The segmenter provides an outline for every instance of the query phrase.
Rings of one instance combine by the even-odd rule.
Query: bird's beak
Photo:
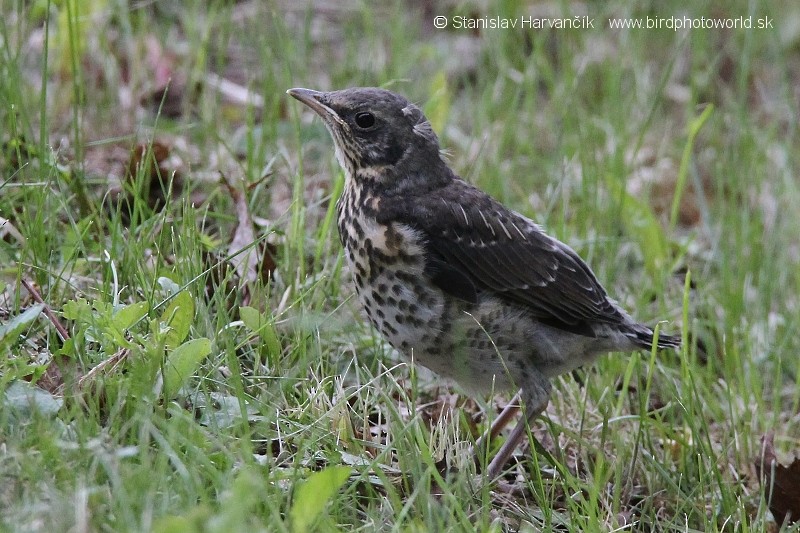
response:
[[[309,89],[301,88],[291,88],[286,93],[296,99],[310,108],[326,121],[333,120],[337,122],[342,122],[338,115],[334,110],[323,103],[326,93]]]

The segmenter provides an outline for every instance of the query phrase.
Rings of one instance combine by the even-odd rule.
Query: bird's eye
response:
[[[355,122],[358,127],[365,129],[372,127],[375,123],[375,117],[372,113],[366,112],[360,112],[355,115]]]

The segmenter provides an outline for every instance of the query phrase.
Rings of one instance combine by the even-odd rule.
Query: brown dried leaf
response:
[[[183,188],[183,182],[180,172],[174,169],[170,162],[170,158],[172,154],[171,146],[161,141],[154,141],[150,143],[140,143],[132,151],[127,166],[128,170],[126,177],[129,181],[139,175],[145,182],[144,192],[147,196],[147,203],[155,212],[167,204],[169,200],[166,196],[170,186],[170,177],[172,181],[172,196],[178,196]]]
[[[137,174],[143,165],[147,165],[147,168],[142,168],[142,172],[144,172],[148,179],[158,179],[162,163],[166,161],[170,154],[170,147],[158,141],[154,141],[151,146],[146,143],[140,143],[132,150],[128,165],[128,175],[129,179]],[[152,149],[152,157],[148,157],[148,149]]]
[[[219,252],[202,251],[202,257],[204,266],[207,272],[205,292],[207,298],[211,298],[214,294],[219,293],[230,295],[235,292],[235,287],[230,281],[233,277],[231,270],[231,266],[225,259],[223,254]],[[231,306],[235,303],[231,299],[228,304]]]
[[[756,460],[755,467],[769,500],[768,506],[778,524],[792,524],[800,521],[800,459],[795,458],[788,467],[779,464],[776,457],[774,447],[774,433],[769,433],[762,437],[762,453],[760,458]]]
[[[277,268],[276,259],[278,248],[276,244],[265,242],[263,245],[263,253],[262,255],[260,273],[262,282],[266,283],[271,278],[272,274]]]
[[[187,98],[187,77],[182,71],[178,70],[179,59],[176,53],[164,49],[155,36],[149,36],[145,41],[146,52],[145,63],[149,71],[151,84],[151,89],[142,95],[139,100],[141,105],[150,111],[169,118],[178,118],[182,116]]]
[[[256,238],[254,226],[245,195],[226,178],[226,186],[234,201],[237,219],[237,225],[232,236],[228,249],[229,256],[239,278],[239,287],[244,293],[243,302],[246,306],[250,299],[250,286],[258,280],[259,275],[257,250],[252,245]]]
[[[172,119],[180,118],[184,112],[184,103],[187,99],[188,87],[184,76],[179,76],[166,85],[159,87],[144,95],[140,99],[140,104],[153,113]],[[198,94],[199,87],[195,87],[195,90],[191,92],[192,99],[195,99],[194,95]]]
[[[626,184],[627,191],[632,195],[641,198],[646,196],[656,215],[665,220],[669,217],[678,180],[679,162],[667,157],[659,158],[656,150],[650,147],[644,147],[637,152],[628,154],[628,158],[634,169]],[[693,182],[689,182],[680,200],[678,215],[678,222],[685,227],[695,227],[701,222],[700,196],[711,194],[710,184],[703,183],[703,190],[699,196]]]

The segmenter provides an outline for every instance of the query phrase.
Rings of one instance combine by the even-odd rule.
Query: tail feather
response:
[[[632,339],[644,349],[652,349],[654,334],[653,330],[640,324],[636,329],[629,334]],[[678,349],[681,345],[681,337],[677,335],[670,335],[659,331],[657,342],[658,349]]]

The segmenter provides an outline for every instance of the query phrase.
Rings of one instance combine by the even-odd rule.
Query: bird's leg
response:
[[[493,420],[489,430],[479,438],[474,447],[479,450],[490,443],[502,430],[516,413],[520,410],[521,402],[521,391],[515,395],[498,416]]]
[[[476,461],[485,454],[487,448],[491,442],[505,427],[520,409],[521,405],[521,397],[522,391],[519,391],[510,401],[496,418],[492,422],[489,429],[477,440],[474,446],[470,448],[470,456],[476,457]],[[475,463],[480,465],[480,462]]]
[[[547,406],[548,398],[546,398],[537,405],[526,405],[524,413],[525,415],[517,424],[490,463],[487,469],[485,475],[486,480],[490,482],[495,480],[503,470],[503,466],[522,440],[528,428]],[[501,412],[500,417],[504,416]],[[491,428],[494,429],[494,423]]]
[[[492,482],[500,475],[506,462],[525,435],[527,428],[545,409],[550,399],[550,393],[552,386],[547,378],[538,372],[528,373],[526,384],[525,382],[516,398],[522,399],[523,415],[522,419],[518,421],[508,438],[503,444],[486,469],[485,476],[486,481]],[[500,422],[506,423],[513,413],[506,415],[507,407],[500,415],[490,430],[490,434],[500,431],[500,427],[494,428]]]
[[[491,442],[505,427],[521,408],[521,397],[522,391],[519,391],[504,408],[501,412],[492,422],[489,429],[477,440],[474,447],[470,448],[470,456],[476,457],[476,461],[485,454],[487,448]]]

